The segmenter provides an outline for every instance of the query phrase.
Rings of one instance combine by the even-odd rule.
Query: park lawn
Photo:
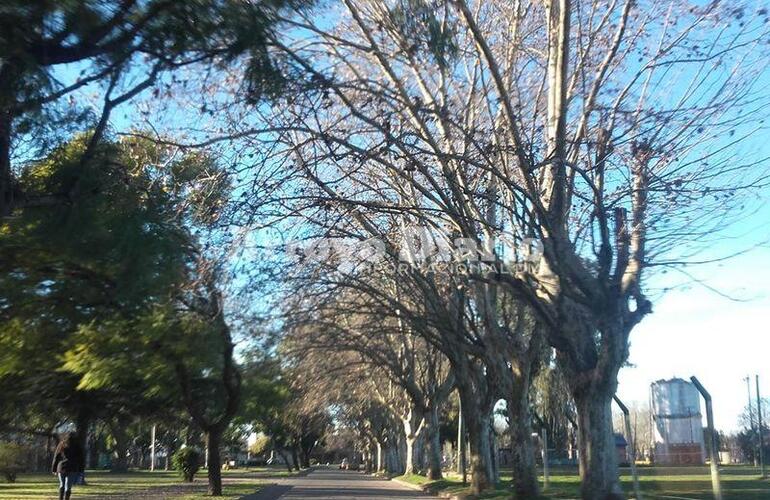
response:
[[[707,467],[640,467],[639,471],[641,492],[645,498],[667,498],[673,500],[701,500],[712,499],[711,480]],[[757,469],[752,467],[734,466],[721,467],[722,490],[725,500],[770,500],[770,480],[761,480]],[[580,482],[575,470],[561,469],[551,472],[549,488],[543,492],[542,499],[555,499],[580,498]],[[459,477],[455,475],[450,475],[439,481],[431,481],[423,476],[415,475],[407,475],[396,478],[402,481],[422,486],[426,491],[447,496],[454,495],[467,494],[468,488],[463,486]],[[501,484],[494,490],[484,492],[479,499],[511,498],[510,475],[503,472]],[[633,486],[629,471],[624,469],[621,476],[622,485],[629,497],[633,497]]]
[[[180,500],[196,500],[208,497],[205,470],[201,470],[194,483],[183,483],[174,471],[141,471],[118,474],[101,471],[88,471],[86,477],[89,484],[85,486],[76,486],[73,490],[73,498],[96,499],[107,498],[139,498],[155,500],[169,499]],[[0,482],[0,500],[45,500],[58,498],[58,482],[52,474],[20,474],[16,483],[8,483]],[[246,471],[223,471],[223,498],[238,498],[258,491],[264,483],[258,478],[259,474]]]

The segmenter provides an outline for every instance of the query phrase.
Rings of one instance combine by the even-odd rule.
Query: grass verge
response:
[[[170,499],[179,500],[195,500],[208,498],[205,471],[201,471],[193,483],[183,483],[175,472],[163,471],[140,471],[121,474],[99,471],[87,471],[86,476],[88,484],[84,486],[76,486],[73,490],[73,498],[96,499],[138,498],[156,500]],[[0,500],[45,500],[58,498],[58,480],[53,474],[20,474],[16,483],[0,483]],[[244,471],[224,471],[223,476],[223,498],[238,498],[258,491],[264,483],[254,472]]]
[[[713,498],[710,475],[707,467],[639,467],[640,490],[645,498],[677,500],[705,500]],[[770,500],[770,480],[759,479],[759,472],[755,467],[741,466],[724,466],[720,468],[723,496],[725,500]],[[503,471],[500,483],[495,490],[485,491],[482,495],[475,497],[470,496],[468,487],[462,485],[461,479],[455,475],[449,475],[440,481],[430,481],[426,477],[418,475],[398,476],[399,480],[420,486],[432,494],[448,497],[455,496],[484,499],[503,498],[512,498],[511,477],[510,472]],[[577,472],[574,468],[561,468],[551,472],[549,487],[542,492],[542,499],[574,499],[580,497],[580,484]],[[633,494],[633,483],[628,470],[624,468],[621,472],[621,485],[630,498]]]

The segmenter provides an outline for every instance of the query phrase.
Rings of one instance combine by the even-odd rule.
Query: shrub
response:
[[[180,449],[173,454],[172,461],[175,469],[178,470],[186,482],[192,482],[200,467],[200,453],[195,449],[190,447],[186,447]]]
[[[25,455],[27,451],[23,446],[12,443],[0,443],[0,472],[8,482],[12,483],[16,481],[17,474],[25,469],[24,462]]]
[[[258,435],[253,443],[249,446],[249,452],[254,456],[259,456],[263,454],[268,450],[271,445],[271,440],[268,436],[264,435]]]

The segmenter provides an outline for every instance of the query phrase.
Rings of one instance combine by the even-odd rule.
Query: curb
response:
[[[417,485],[400,480],[396,478],[391,478],[390,481],[397,483],[402,486],[409,489],[422,492],[422,493],[429,494],[435,497],[451,500],[465,500],[473,497],[471,497],[464,494],[457,495],[453,495],[448,493],[442,492],[432,492],[430,489],[430,485]]]
[[[390,481],[397,483],[400,485],[413,490],[425,492],[427,490],[423,486],[410,483],[395,478],[391,478]]]
[[[313,472],[316,468],[316,466],[311,466],[311,467],[304,469],[299,470],[301,471],[297,471],[292,475],[295,477],[303,477],[308,475]]]
[[[442,491],[431,491],[430,484],[424,485],[417,485],[403,481],[393,477],[390,480],[406,488],[422,492],[431,496],[449,500],[471,500],[479,498],[469,493],[458,493],[454,494]],[[571,498],[568,500],[578,500],[577,498],[573,499]],[[668,498],[675,498],[673,497],[665,497]]]

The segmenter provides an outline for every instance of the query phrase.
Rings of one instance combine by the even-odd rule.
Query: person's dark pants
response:
[[[71,473],[59,473],[59,500],[69,500],[71,496],[72,487],[80,476],[80,473],[76,472]]]

